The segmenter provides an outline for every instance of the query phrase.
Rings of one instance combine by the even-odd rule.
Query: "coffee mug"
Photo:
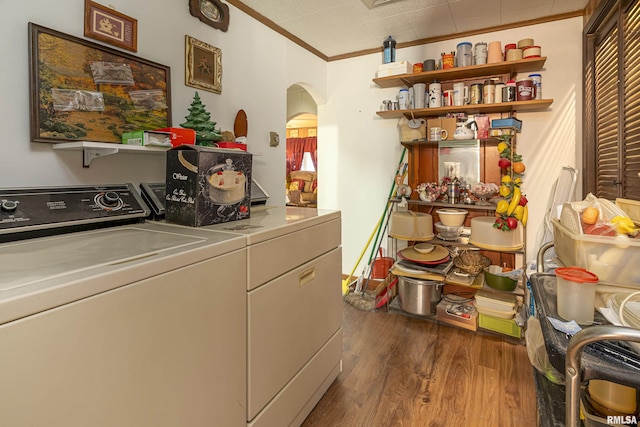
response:
[[[430,128],[430,140],[432,141],[436,141],[445,140],[448,138],[448,134],[447,130],[440,127],[434,127]]]
[[[469,87],[461,83],[453,83],[453,106],[463,106],[469,102]]]
[[[443,99],[442,106],[446,107],[455,105],[454,104],[454,100],[453,99],[454,95],[454,91],[452,90],[446,90],[442,92]]]

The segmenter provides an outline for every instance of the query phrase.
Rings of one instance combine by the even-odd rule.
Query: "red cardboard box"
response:
[[[247,151],[247,147],[246,144],[231,142],[219,142],[214,144],[219,148],[236,149],[240,150]]]
[[[171,134],[171,143],[173,147],[185,144],[193,145],[195,144],[196,136],[195,130],[191,129],[183,128],[177,128],[171,127],[169,128],[156,129],[159,131],[170,132]]]

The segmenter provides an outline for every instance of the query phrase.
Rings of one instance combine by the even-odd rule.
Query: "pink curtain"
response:
[[[286,159],[287,177],[290,172],[300,170],[302,163],[304,152],[310,152],[314,166],[317,171],[317,137],[309,137],[305,138],[287,138],[286,143]]]

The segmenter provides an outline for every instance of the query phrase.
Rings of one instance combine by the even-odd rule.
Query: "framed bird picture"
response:
[[[222,89],[222,68],[221,49],[186,35],[186,48],[185,85],[220,94]]]

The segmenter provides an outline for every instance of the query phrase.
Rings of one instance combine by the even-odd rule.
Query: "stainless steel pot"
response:
[[[398,287],[398,295],[400,308],[408,313],[426,316],[435,314],[437,304],[441,301],[442,286],[442,282],[427,280],[423,280],[399,276]]]

